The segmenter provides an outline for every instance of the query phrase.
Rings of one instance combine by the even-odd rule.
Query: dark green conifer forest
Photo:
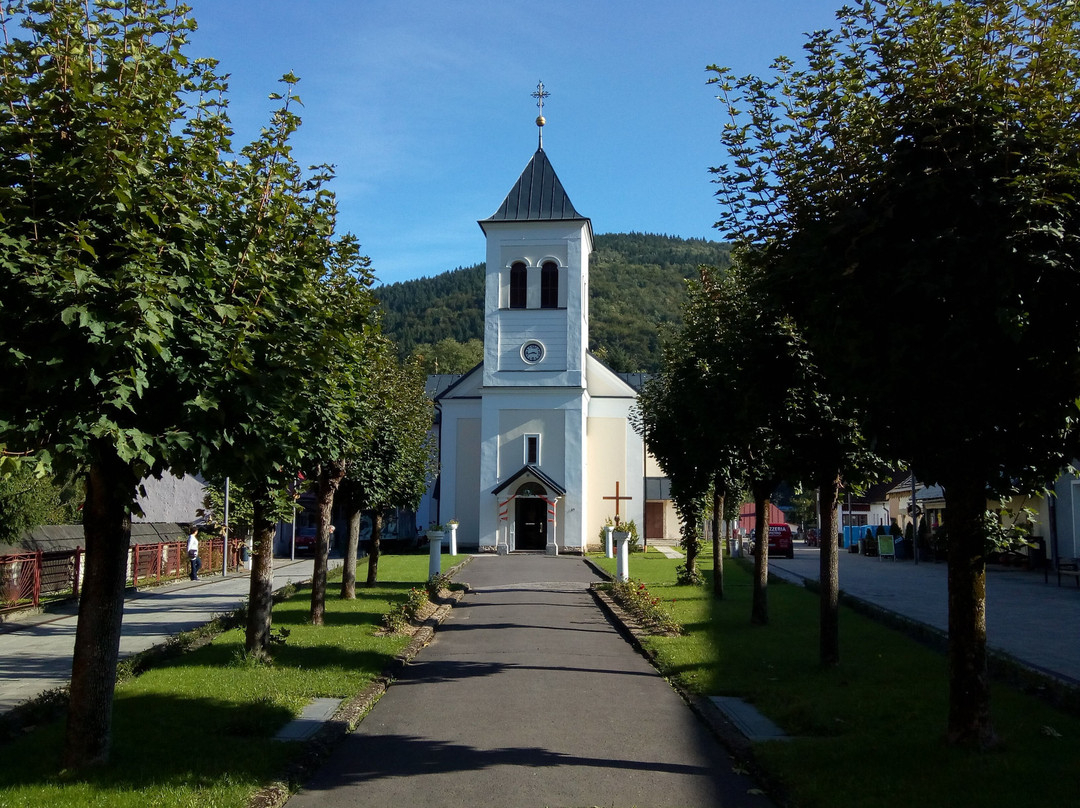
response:
[[[590,263],[590,350],[617,372],[657,371],[660,360],[660,333],[664,326],[679,322],[681,307],[686,300],[685,279],[696,277],[700,264],[725,268],[731,259],[728,245],[712,241],[642,233],[597,235]],[[404,355],[412,354],[419,345],[434,345],[448,338],[460,343],[483,339],[484,264],[451,270],[436,276],[381,286],[374,290],[384,309],[384,331],[396,341]],[[442,368],[443,372],[462,372],[468,368]]]

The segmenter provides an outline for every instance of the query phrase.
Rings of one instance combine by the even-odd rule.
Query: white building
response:
[[[497,548],[501,552],[529,550],[582,552],[588,545],[597,545],[605,520],[616,515],[646,528],[646,477],[655,500],[648,505],[648,535],[659,538],[677,529],[669,507],[659,499],[667,489],[628,418],[637,392],[621,378],[588,352],[589,257],[593,249],[592,221],[576,212],[541,146],[496,212],[479,223],[486,237],[484,362],[434,397],[438,409],[441,471],[436,493],[438,521],[458,520],[458,543],[464,548]]]

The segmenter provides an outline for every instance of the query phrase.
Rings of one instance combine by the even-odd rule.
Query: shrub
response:
[[[676,580],[679,585],[688,585],[699,586],[704,584],[704,577],[698,569],[689,570],[685,564],[681,564],[676,566]]]
[[[412,587],[404,603],[398,604],[383,616],[383,623],[387,630],[394,633],[400,633],[406,631],[413,620],[417,619],[422,608],[428,601],[427,590]]]
[[[428,599],[434,601],[443,589],[449,589],[451,585],[451,579],[449,575],[445,573],[438,573],[430,577],[426,583],[426,590]]]

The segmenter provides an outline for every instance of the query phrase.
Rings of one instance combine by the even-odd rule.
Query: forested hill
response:
[[[597,235],[590,265],[590,349],[617,372],[654,371],[659,367],[659,332],[662,324],[678,322],[686,295],[684,280],[696,276],[699,264],[726,267],[729,263],[729,246],[717,242],[638,233]],[[483,339],[484,265],[480,264],[435,276],[378,287],[373,290],[385,309],[384,331],[397,342],[404,354],[411,353],[418,344],[433,345],[448,338],[460,343]]]

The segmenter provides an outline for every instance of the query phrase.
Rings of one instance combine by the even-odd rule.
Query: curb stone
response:
[[[387,690],[402,669],[433,639],[436,628],[448,617],[454,607],[468,592],[467,584],[464,590],[452,591],[443,601],[415,630],[410,641],[375,679],[356,695],[344,701],[334,714],[305,744],[303,752],[288,766],[279,779],[261,788],[249,797],[246,808],[281,808],[296,790],[314,773],[344,736],[354,731]],[[467,557],[444,573],[451,577],[472,559]]]

